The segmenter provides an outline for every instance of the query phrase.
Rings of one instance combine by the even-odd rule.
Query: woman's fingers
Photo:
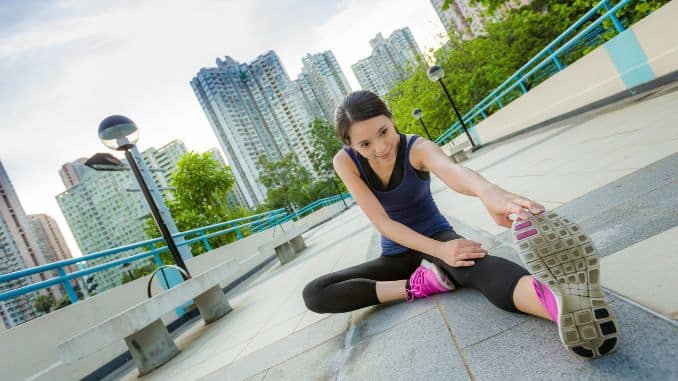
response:
[[[485,257],[486,253],[483,251],[474,251],[470,252],[460,253],[457,258],[466,260],[467,259],[474,259],[481,258]]]
[[[459,239],[454,241],[457,242],[457,247],[459,248],[476,247],[480,247],[481,243],[475,241],[464,239]]]
[[[545,211],[545,207],[542,205],[536,202],[522,197],[518,197],[514,202],[523,208],[524,208],[528,209],[533,215],[539,214]]]
[[[476,263],[473,261],[458,261],[452,266],[457,267],[468,267],[473,265]]]

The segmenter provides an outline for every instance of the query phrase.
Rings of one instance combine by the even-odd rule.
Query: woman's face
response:
[[[349,131],[349,135],[351,143],[351,147],[358,152],[364,157],[371,161],[382,164],[392,163],[396,157],[399,138],[391,119],[382,115],[365,120],[353,123]]]

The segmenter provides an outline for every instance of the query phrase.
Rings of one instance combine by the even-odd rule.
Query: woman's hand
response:
[[[453,267],[466,267],[474,265],[475,263],[474,259],[481,258],[486,255],[486,251],[481,248],[481,244],[474,241],[463,239],[457,239],[449,241],[440,242],[432,255],[439,258],[448,264]]]
[[[484,204],[493,219],[498,225],[510,228],[513,222],[509,217],[510,214],[516,214],[521,219],[529,219],[528,211],[536,215],[544,212],[545,209],[543,205],[519,195],[506,191],[499,187],[493,184],[480,194],[478,196]]]

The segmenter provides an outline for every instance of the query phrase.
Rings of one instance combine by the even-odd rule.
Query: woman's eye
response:
[[[363,149],[367,147],[369,145],[367,144],[362,144],[361,147]]]

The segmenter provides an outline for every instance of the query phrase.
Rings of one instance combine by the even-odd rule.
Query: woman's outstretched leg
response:
[[[303,297],[307,307],[311,310],[318,313],[338,313],[352,311],[357,309],[390,301],[405,299],[405,282],[418,266],[416,255],[407,252],[396,256],[383,256],[368,262],[332,273],[324,275],[310,282],[303,290]]]
[[[375,287],[376,285],[376,292],[379,303],[385,303],[393,301],[401,300],[405,300],[406,296],[406,286],[407,280],[403,278],[402,280],[390,281],[377,281]]]
[[[593,358],[611,352],[618,344],[618,334],[616,321],[600,284],[600,264],[595,245],[577,224],[550,211],[543,214],[530,216],[528,219],[515,221],[512,227],[512,235],[521,259],[536,279],[534,289],[541,292],[539,296],[545,308],[557,323],[560,339],[572,353],[585,358]],[[534,302],[527,301],[526,306]]]
[[[553,316],[551,312],[547,310],[549,295],[542,295],[542,298],[539,297],[538,292],[535,288],[535,279],[531,276],[522,276],[519,280],[514,289],[513,296],[513,300],[516,307],[519,311],[549,320],[555,321],[556,317]],[[544,293],[550,294],[550,290],[543,290]]]

